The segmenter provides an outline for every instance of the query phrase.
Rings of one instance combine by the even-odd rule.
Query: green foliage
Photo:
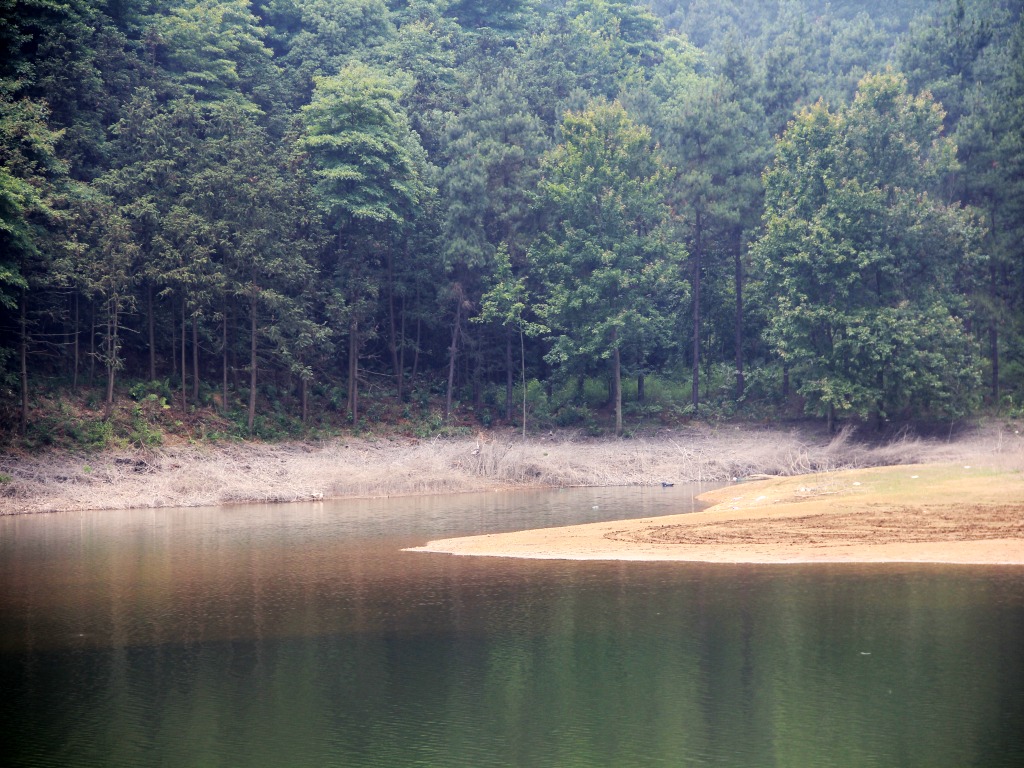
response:
[[[597,102],[581,113],[567,113],[563,126],[563,142],[546,157],[542,197],[557,224],[539,236],[530,254],[544,290],[536,311],[552,330],[552,347],[546,359],[576,369],[602,359],[613,361],[613,375],[619,380],[621,351],[635,349],[640,355],[665,339],[671,328],[671,314],[687,289],[678,276],[682,250],[669,238],[662,183],[666,170],[651,146],[650,132],[634,123],[618,103]],[[621,423],[621,397],[617,397],[617,412]]]
[[[968,211],[945,205],[928,192],[953,164],[954,146],[941,136],[942,111],[927,95],[909,96],[904,79],[890,73],[864,79],[853,104],[834,113],[821,104],[803,112],[779,141],[777,159],[765,176],[767,190],[766,231],[756,247],[763,300],[768,308],[767,337],[800,380],[799,390],[808,400],[808,409],[821,415],[904,415],[909,413],[959,415],[971,407],[978,381],[977,349],[964,327],[964,306],[956,287],[977,263],[978,230]]]
[[[298,435],[335,430],[349,413],[354,429],[379,431],[398,418],[434,434],[472,421],[601,430],[615,407],[616,428],[696,417],[782,413],[805,402],[812,413],[907,418],[968,414],[977,406],[979,369],[985,373],[994,407],[1019,396],[1024,332],[1023,29],[1015,3],[904,0],[898,3],[666,0],[647,5],[621,1],[339,0],[34,0],[1,4],[0,71],[0,414],[31,445],[155,444],[158,431],[195,439]],[[55,380],[84,391],[64,410],[43,389]],[[429,425],[440,395],[459,402],[447,425]],[[781,397],[782,365],[788,366],[796,395]],[[90,425],[100,404],[114,432]],[[647,400],[635,403],[637,375],[647,377]],[[762,177],[774,134],[779,134],[776,161]],[[138,411],[117,399],[125,380]]]
[[[349,64],[336,76],[317,79],[312,102],[302,109],[307,133],[299,145],[314,157],[319,190],[326,212],[344,228],[367,223],[383,224],[399,222],[415,208],[425,193],[417,165],[417,146],[399,102],[401,91],[395,80],[363,64]]]
[[[156,52],[163,60],[166,72],[189,93],[201,99],[233,99],[245,104],[270,60],[271,52],[263,43],[265,33],[246,0],[186,0],[153,18],[152,28],[157,46]]]

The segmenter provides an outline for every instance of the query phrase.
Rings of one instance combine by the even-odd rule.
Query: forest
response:
[[[500,426],[613,434],[690,419],[811,417],[831,427],[850,421],[878,427],[1024,410],[1024,0],[115,0],[0,0],[0,431],[7,446],[158,444],[168,432],[196,438],[274,438],[390,428],[422,435]]]

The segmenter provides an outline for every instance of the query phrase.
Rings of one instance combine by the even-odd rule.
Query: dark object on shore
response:
[[[668,488],[669,487],[673,487],[675,483],[663,481],[661,483],[662,487]]]

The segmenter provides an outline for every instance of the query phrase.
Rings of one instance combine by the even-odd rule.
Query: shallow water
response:
[[[690,508],[693,488],[600,489],[294,505],[47,515],[0,520],[0,754],[4,765],[109,766],[1015,766],[1024,763],[1024,569],[920,566],[728,566],[504,560],[402,552],[401,548],[455,535],[672,513]]]

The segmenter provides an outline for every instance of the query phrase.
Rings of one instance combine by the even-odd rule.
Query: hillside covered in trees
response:
[[[269,437],[381,425],[427,433],[459,425],[574,426],[610,433],[692,417],[795,415],[876,423],[955,419],[988,408],[1020,414],[1024,388],[1024,37],[1021,0],[651,0],[0,0],[0,419],[8,440],[34,448],[54,443],[157,442],[164,428],[189,434]]]

